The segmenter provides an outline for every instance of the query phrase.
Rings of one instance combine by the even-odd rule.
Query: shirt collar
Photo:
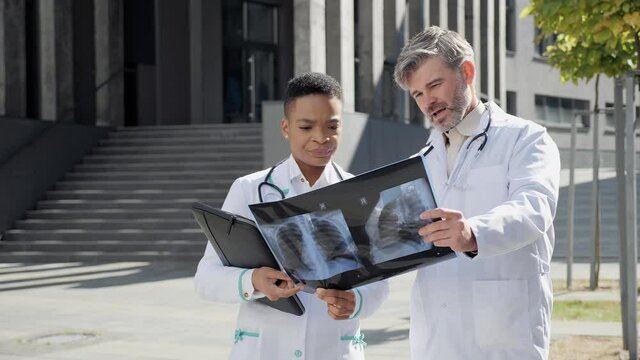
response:
[[[304,178],[306,182],[307,181],[300,169],[297,163],[291,154],[287,160],[289,171],[289,179],[292,183],[295,181],[300,182],[300,180]],[[314,185],[314,187],[321,185],[326,185],[332,183],[329,181],[332,177],[336,177],[334,169],[330,161],[325,167],[322,173]]]
[[[462,121],[454,128],[461,134],[468,137],[472,135],[476,132],[480,125],[482,116],[485,110],[485,105],[480,101],[476,107],[464,117]]]

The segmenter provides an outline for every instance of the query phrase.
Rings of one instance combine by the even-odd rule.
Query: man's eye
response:
[[[332,130],[336,130],[340,127],[337,125],[333,125],[328,127]]]
[[[311,127],[300,127],[300,129],[306,131],[311,130]]]

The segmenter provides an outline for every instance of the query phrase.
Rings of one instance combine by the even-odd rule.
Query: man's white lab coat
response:
[[[412,291],[410,337],[412,359],[476,359],[507,360],[546,359],[548,355],[552,301],[552,286],[549,273],[554,241],[553,220],[557,206],[560,166],[559,152],[556,145],[541,125],[506,114],[495,103],[489,103],[474,134],[480,134],[486,127],[491,113],[491,123],[486,144],[482,151],[477,151],[483,140],[482,136],[472,142],[473,136],[469,137],[462,146],[450,178],[447,175],[447,157],[442,132],[434,130],[429,138],[434,150],[423,156],[426,148],[417,156],[422,156],[438,206],[461,211],[468,220],[478,243],[478,255],[474,258],[462,253],[454,259],[419,269]]]

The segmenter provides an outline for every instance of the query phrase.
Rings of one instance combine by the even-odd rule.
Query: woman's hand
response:
[[[328,307],[328,313],[334,320],[344,320],[349,318],[354,311],[356,305],[354,292],[351,290],[346,291],[333,289],[326,289],[318,288],[315,293],[318,298],[326,302]]]
[[[304,285],[295,286],[291,278],[282,272],[268,267],[261,267],[254,270],[252,274],[252,283],[255,290],[262,292],[270,301],[275,301],[281,298],[287,298],[292,296],[299,292],[303,287]]]

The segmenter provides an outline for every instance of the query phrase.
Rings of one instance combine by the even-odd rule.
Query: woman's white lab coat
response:
[[[211,245],[207,244],[205,253],[199,264],[195,278],[196,289],[200,296],[207,300],[241,304],[235,329],[229,329],[229,344],[233,346],[229,359],[306,359],[310,360],[341,359],[364,359],[364,345],[358,319],[366,317],[376,311],[388,295],[388,285],[386,280],[358,288],[358,300],[353,319],[337,321],[331,318],[327,313],[327,305],[312,294],[301,292],[298,295],[306,310],[304,315],[300,316],[291,315],[253,301],[246,301],[239,292],[241,285],[240,276],[245,269],[223,266]],[[275,168],[270,181],[283,190],[287,197],[338,182],[340,178],[333,167],[328,165],[319,179],[310,190],[294,159],[290,157]],[[222,209],[253,219],[247,205],[259,202],[258,193],[258,185],[264,181],[269,168],[237,179],[233,182]],[[264,201],[280,200],[281,196],[269,186],[262,187]],[[346,178],[353,176],[339,168],[341,174]]]
[[[552,288],[549,272],[554,240],[553,220],[557,205],[560,165],[559,152],[555,144],[541,125],[506,114],[495,103],[488,103],[475,134],[484,131],[491,113],[491,123],[485,148],[478,154],[483,138],[478,138],[467,148],[473,137],[469,137],[462,146],[450,178],[447,177],[447,157],[442,132],[435,129],[429,137],[434,149],[425,156],[421,153],[439,207],[461,210],[469,222],[478,244],[478,255],[474,258],[462,253],[454,259],[420,269],[412,290],[410,338],[412,359],[476,359],[507,360],[546,359],[548,355],[552,301]]]

